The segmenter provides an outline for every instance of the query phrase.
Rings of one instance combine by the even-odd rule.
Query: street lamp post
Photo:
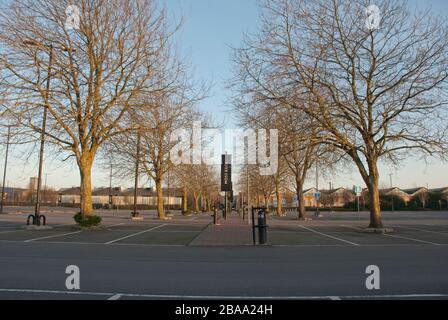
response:
[[[171,198],[169,197],[171,197],[170,186],[171,188],[170,183],[170,171],[168,168],[167,176],[168,180],[167,178],[167,188],[168,190],[167,191],[168,195],[167,199],[168,197],[167,203],[168,201],[167,206],[167,212],[169,215],[170,211],[170,202]]]
[[[41,199],[42,175],[43,167],[43,162],[45,142],[46,130],[47,117],[49,104],[50,91],[51,81],[51,77],[53,58],[53,45],[43,45],[48,48],[49,48],[49,61],[47,75],[47,80],[45,96],[45,103],[41,131],[41,138],[39,158],[38,178],[36,195],[35,214],[28,217],[27,225],[29,224],[31,218],[33,221],[33,225],[40,226],[42,221],[45,226],[46,220],[45,216],[40,214],[41,204],[40,205]],[[42,44],[32,40],[30,41],[25,41],[25,44],[29,45],[38,46],[42,46]]]
[[[35,214],[28,217],[27,224],[29,224],[31,219],[33,220],[33,224],[40,227],[42,221],[45,226],[46,222],[46,217],[40,214],[41,200],[42,175],[43,167],[43,160],[45,143],[47,118],[48,110],[50,106],[49,102],[50,94],[51,78],[53,59],[53,54],[54,48],[53,44],[47,44],[41,43],[34,39],[24,40],[24,45],[38,47],[46,47],[49,51],[49,58],[47,74],[47,79],[45,97],[45,103],[41,131],[41,139],[39,158],[38,181],[37,186],[36,199],[35,210]],[[75,52],[76,50],[72,48],[61,47],[59,50],[69,52]]]
[[[136,154],[135,175],[134,196],[134,200],[133,211],[131,214],[133,218],[137,218],[139,215],[138,211],[137,213],[137,208],[138,188],[139,170],[140,150],[141,136],[140,129],[138,129],[137,132],[137,141]]]
[[[45,182],[43,192],[42,200],[44,203],[48,203],[47,191],[48,185],[48,173],[46,173],[45,176]]]
[[[329,184],[329,191],[330,193],[329,198],[330,208],[330,212],[333,213],[334,200],[333,191],[333,185],[331,181]]]
[[[113,208],[113,203],[112,186],[112,181],[113,169],[113,165],[111,161],[110,168],[109,186],[109,209],[112,210]]]
[[[391,194],[391,198],[392,212],[394,212],[394,202],[393,187],[392,178],[393,174],[391,174],[393,173],[389,174],[390,180]]]
[[[250,197],[249,174],[249,163],[247,163],[246,172],[246,183],[247,201],[247,213],[250,225],[251,224],[252,224],[250,212],[251,212],[250,203]]]
[[[8,157],[10,140],[11,128],[11,126],[8,126],[7,142],[6,147],[5,161],[4,168],[3,180],[2,187],[1,199],[0,208],[0,214],[3,214],[4,201],[5,195],[5,189],[6,177],[7,169]]]
[[[319,192],[319,165],[317,159],[316,161],[316,194],[320,193]],[[315,215],[317,218],[321,217],[319,205],[320,205],[320,198],[319,200],[316,196],[316,211]]]

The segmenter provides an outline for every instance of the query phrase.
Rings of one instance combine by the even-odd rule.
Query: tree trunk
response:
[[[370,209],[370,223],[369,228],[383,228],[382,220],[381,215],[380,201],[379,190],[379,176],[377,172],[375,164],[375,167],[370,174],[368,186],[369,191]]]
[[[184,188],[183,203],[183,210],[185,213],[188,209],[188,202],[187,198],[188,198],[187,190],[185,189]]]
[[[164,204],[163,192],[162,185],[162,178],[157,178],[155,182],[156,186],[157,198],[157,210],[159,219],[163,220],[167,217],[165,217]]]
[[[79,166],[81,181],[81,212],[83,219],[93,214],[92,199],[92,186],[91,171],[93,160],[87,159],[89,160],[82,160]]]
[[[195,204],[195,212],[198,213],[200,212],[199,207],[199,195],[197,193],[193,193],[194,200]]]
[[[206,201],[207,201],[205,196],[202,194],[201,195],[201,203],[202,211],[206,211],[206,204],[207,206]]]
[[[298,203],[297,207],[298,215],[298,219],[303,221],[306,217],[306,209],[304,200],[303,185],[303,181],[299,175],[296,175],[295,179],[296,181],[296,194]]]
[[[282,196],[280,188],[277,186],[276,185],[276,190],[277,208],[277,215],[279,216],[283,215],[282,202]]]
[[[370,221],[369,228],[383,228],[381,213],[380,201],[379,188],[379,174],[377,164],[377,157],[373,156],[367,159],[368,169],[368,173],[367,173],[364,165],[356,154],[351,155],[357,165],[363,178],[363,179],[367,186],[369,193],[370,217]]]
[[[306,210],[305,206],[304,199],[303,187],[300,185],[297,189],[296,194],[297,192],[298,206],[298,217],[300,220],[304,220],[306,217]]]

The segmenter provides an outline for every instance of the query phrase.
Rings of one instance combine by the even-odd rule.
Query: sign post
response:
[[[353,190],[357,198],[357,204],[358,216],[358,220],[360,220],[360,197],[362,193],[362,187],[360,186],[355,186],[354,185]]]
[[[321,193],[320,191],[316,191],[314,195],[314,196],[316,200],[316,217],[321,217],[319,209],[319,204],[321,197]]]
[[[228,198],[228,192],[232,192],[233,190],[232,177],[232,159],[231,155],[225,154],[226,155],[222,155],[221,174],[221,192],[225,192],[224,218],[227,220],[228,201],[227,196]]]
[[[224,219],[227,220],[227,209],[228,205],[227,200],[227,192],[225,192],[224,206],[224,210],[223,215],[224,215]]]

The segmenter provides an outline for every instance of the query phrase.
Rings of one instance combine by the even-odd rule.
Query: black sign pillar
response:
[[[232,167],[231,163],[232,159],[231,160],[231,155],[224,155],[222,156],[221,175],[221,191],[224,192],[228,192],[232,191]]]
[[[226,193],[225,194],[224,213],[224,218],[227,219],[228,202],[227,195],[228,197],[228,192],[232,192],[232,166],[231,164],[232,160],[231,155],[227,155],[222,155],[221,176],[221,191]]]

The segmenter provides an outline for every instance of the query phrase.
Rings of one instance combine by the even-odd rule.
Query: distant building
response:
[[[312,188],[304,190],[304,202],[306,207],[315,207],[317,206],[317,202],[315,198],[315,195],[318,190],[315,188]]]
[[[448,187],[443,188],[433,189],[429,190],[429,193],[432,194],[440,195],[441,199],[448,201]]]
[[[444,208],[448,209],[448,187],[444,188],[433,189],[429,190],[431,204],[430,204],[433,209],[436,208],[440,208],[440,209]]]
[[[349,190],[345,188],[337,188],[339,189],[331,190],[323,190],[321,191],[322,195],[321,205],[335,207],[343,207],[348,203],[356,201],[356,196],[352,190]]]
[[[29,190],[20,188],[5,187],[5,191],[4,202],[7,205],[18,205],[22,203],[26,203],[28,200],[29,194]]]
[[[399,188],[395,187],[394,188],[382,189],[380,191],[380,197],[383,196],[396,197],[402,200],[406,204],[411,200],[412,196],[405,191]]]
[[[448,188],[442,188],[429,190],[423,187],[408,189],[401,189],[396,187],[394,188],[380,189],[380,198],[385,199],[392,197],[396,199],[400,199],[405,206],[409,206],[412,204],[418,203],[417,208],[426,208],[430,207],[430,195],[440,197],[443,206],[448,206]],[[356,196],[352,190],[345,188],[338,188],[334,190],[319,190],[321,193],[320,206],[325,207],[343,207],[351,203],[356,202]],[[304,189],[304,203],[306,207],[316,207],[317,203],[315,198],[316,188]],[[288,191],[286,197],[288,200],[286,206],[297,207],[297,198],[293,192]],[[360,199],[361,206],[367,206],[369,202],[369,192],[366,187],[362,192]]]
[[[29,182],[29,186],[28,187],[30,191],[37,191],[38,185],[38,178],[36,177],[31,177]]]
[[[418,187],[420,188],[404,189],[403,191],[408,194],[410,198],[408,200],[406,203],[413,202],[421,203],[422,208],[426,208],[427,203],[429,200],[430,194],[428,189],[424,187]]]
[[[92,193],[92,204],[97,207],[120,206],[132,206],[134,203],[134,188],[124,189],[119,187],[113,188],[100,188],[94,189]],[[59,190],[59,202],[62,206],[67,205],[71,206],[80,204],[81,200],[81,191],[79,187],[64,189]],[[157,205],[157,192],[152,188],[139,188],[137,191],[137,205],[141,206],[154,207]],[[167,205],[171,205],[175,207],[179,207],[182,205],[183,197],[183,190],[179,189],[163,189],[164,197],[164,203]]]
[[[74,188],[62,189],[59,192],[58,203],[64,205],[64,204],[73,205],[80,204],[81,202],[81,196],[80,187],[72,187]]]

